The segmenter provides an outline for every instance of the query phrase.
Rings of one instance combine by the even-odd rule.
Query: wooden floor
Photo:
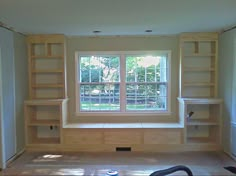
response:
[[[31,153],[25,152],[8,166],[6,170],[0,171],[0,175],[71,175],[106,176],[107,171],[111,170],[116,170],[119,172],[119,176],[147,176],[151,173],[157,170],[163,169],[177,165],[186,165],[191,169],[194,175],[235,175],[223,168],[227,166],[236,166],[236,162],[223,153],[215,152],[194,152],[172,153],[148,153],[126,152],[102,153]],[[171,175],[186,175],[185,173],[180,171]]]

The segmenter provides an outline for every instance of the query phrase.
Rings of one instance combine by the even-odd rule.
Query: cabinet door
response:
[[[4,157],[3,152],[4,154],[3,138],[3,130],[2,115],[2,100],[1,102],[2,98],[2,89],[1,74],[1,45],[0,48],[0,169],[6,168],[5,167],[5,162],[2,161],[4,161]]]
[[[232,108],[231,125],[231,152],[235,157],[236,155],[236,90],[235,92],[236,88],[236,38],[235,36],[234,43],[234,60],[233,71],[232,92]]]
[[[231,123],[232,121],[235,125],[236,123],[236,38],[235,36],[234,45],[234,57],[233,64],[234,62],[233,67],[233,74],[232,89],[232,116]]]
[[[2,132],[1,136],[2,138],[1,144],[3,148],[2,152],[3,158],[2,156],[3,161],[1,162],[5,163],[5,162],[16,154],[16,137],[15,110],[15,100],[14,93],[15,95],[14,84],[14,78],[15,80],[14,71],[14,58],[13,33],[5,29],[0,28],[0,35],[1,41],[0,39],[1,55],[0,57],[1,61],[0,73],[1,87],[1,100],[0,98],[1,104],[1,114],[2,124],[1,128]]]

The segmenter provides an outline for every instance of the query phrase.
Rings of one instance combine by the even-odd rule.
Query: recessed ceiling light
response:
[[[92,32],[96,34],[98,33],[100,33],[102,32],[98,30],[96,30],[94,31]]]
[[[153,31],[150,29],[147,30],[145,30],[145,32],[150,33]]]

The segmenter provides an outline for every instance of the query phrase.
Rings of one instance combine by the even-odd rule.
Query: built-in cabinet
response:
[[[185,144],[214,144],[220,146],[221,142],[221,118],[222,100],[217,98],[218,96],[218,64],[218,33],[185,33],[180,35],[180,78],[179,99],[179,117],[184,120],[185,127],[184,138]]]
[[[27,37],[28,49],[29,77],[29,100],[25,101],[24,114],[25,112],[25,121],[26,141],[28,145],[41,144],[62,144],[62,119],[66,118],[67,110],[66,74],[65,39],[64,35],[32,35]]]
[[[180,116],[181,118],[185,119],[185,133],[184,138],[185,144],[218,144],[218,146],[221,142],[221,124],[222,104],[222,100],[220,99],[213,98],[209,99],[197,98],[179,98],[179,102]]]
[[[221,118],[222,100],[217,97],[217,82],[218,78],[217,74],[218,52],[218,33],[188,33],[180,35],[180,68],[179,111],[180,122],[170,123],[159,123],[155,122],[147,123],[113,123],[109,122],[105,123],[79,123],[80,119],[74,123],[67,121],[67,107],[66,74],[65,39],[63,35],[33,35],[28,37],[29,79],[29,100],[25,101],[25,129],[26,133],[27,149],[53,151],[57,150],[64,151],[117,151],[127,149],[133,151],[171,151],[175,150],[179,151],[204,150],[217,150],[221,143]]]
[[[62,116],[66,114],[67,109],[66,106],[67,100],[65,99],[59,99],[55,100],[31,100],[25,101],[25,110],[24,108],[25,116],[26,131],[27,137],[27,143],[30,144],[59,144],[63,141],[61,141],[62,121]]]

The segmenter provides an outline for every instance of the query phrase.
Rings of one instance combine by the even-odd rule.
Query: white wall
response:
[[[236,89],[234,88],[233,90],[233,81],[235,86],[236,78],[234,74],[236,73],[235,70],[236,70],[235,65],[235,53],[236,47],[235,43],[236,37],[236,29],[224,33],[220,35],[219,40],[219,97],[222,97],[224,101],[223,110],[223,139],[224,149],[227,153],[231,153],[232,149],[231,147],[233,136],[231,135],[232,125],[231,123],[236,122],[236,117],[234,117],[236,108],[231,105],[235,103],[236,95],[235,93]]]
[[[28,68],[27,51],[26,40],[25,36],[22,35],[17,33],[14,33],[14,49],[15,57],[14,55],[15,65],[15,106],[16,112],[15,116],[16,120],[16,142],[17,152],[19,152],[23,150],[25,146],[24,122],[24,100],[28,99]]]
[[[137,122],[146,121],[155,122],[166,119],[174,121],[178,118],[177,98],[178,96],[178,84],[179,80],[178,75],[179,62],[178,53],[178,36],[157,36],[147,37],[143,36],[139,37],[131,36],[116,36],[112,37],[67,37],[67,79],[69,102],[69,119],[79,119],[82,121],[88,121],[115,122],[119,121],[126,122]],[[172,114],[169,116],[159,117],[161,116],[151,117],[147,117],[143,116],[135,117],[114,116],[110,117],[79,117],[75,115],[75,52],[78,51],[138,51],[141,50],[171,50],[171,99],[171,108]]]

